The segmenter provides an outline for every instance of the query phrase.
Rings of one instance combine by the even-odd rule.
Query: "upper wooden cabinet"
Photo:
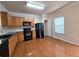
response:
[[[24,17],[16,17],[12,16],[6,12],[0,12],[0,18],[2,26],[3,27],[19,27],[23,26],[23,22],[24,20],[25,22]],[[26,21],[27,23],[27,21],[31,22],[31,26],[34,27],[35,23],[34,25],[34,18],[33,17],[29,17]]]
[[[5,12],[0,12],[0,16],[1,22],[2,27],[6,27],[8,22],[7,19],[8,21],[8,16],[6,15],[9,15]]]
[[[23,26],[23,22],[24,18],[22,17],[13,17],[14,26],[19,27]]]
[[[13,21],[13,17],[12,16],[8,14],[8,21],[7,26],[9,27],[13,27],[14,25]]]
[[[2,27],[13,27],[14,26],[13,23],[13,19],[11,15],[6,12],[0,12],[0,18]]]
[[[1,12],[0,14],[0,27],[1,25]]]
[[[19,26],[18,25],[18,18],[17,17],[13,17],[14,28],[15,27]]]
[[[23,22],[24,18],[22,17],[18,17],[18,26],[23,26]]]

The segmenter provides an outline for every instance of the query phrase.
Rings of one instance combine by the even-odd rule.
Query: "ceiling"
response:
[[[44,13],[47,14],[52,12],[56,10],[69,3],[69,1],[35,1],[35,2],[44,4],[45,5],[45,9],[44,10],[40,10],[32,8],[26,7],[25,3],[27,2],[25,1],[2,1],[1,3],[6,7],[8,11],[15,12],[27,13],[32,14],[40,15]]]

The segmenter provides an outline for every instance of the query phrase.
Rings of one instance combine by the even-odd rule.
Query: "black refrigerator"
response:
[[[44,38],[44,24],[42,23],[36,23],[35,26],[36,34],[36,38]]]
[[[31,22],[23,22],[23,25],[24,29],[23,27],[24,32],[23,30],[24,34],[24,41],[31,40],[32,40],[32,35],[31,26]]]

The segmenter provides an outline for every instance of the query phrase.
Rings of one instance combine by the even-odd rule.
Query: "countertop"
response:
[[[17,29],[13,28],[14,29],[9,29],[9,30],[2,33],[0,33],[0,36],[9,34],[13,34],[9,36],[10,37],[0,39],[0,43],[1,45],[2,41],[4,41],[8,39],[14,34],[17,32],[22,32],[24,30],[21,28]],[[31,31],[32,29],[32,31],[36,29],[32,28]]]
[[[10,33],[0,36],[0,45],[1,45],[6,42],[11,36],[14,35],[15,33]],[[5,38],[4,36],[6,36]],[[6,36],[7,35],[7,36]],[[3,36],[3,37],[2,36]],[[2,37],[2,38],[1,38]]]
[[[24,27],[22,28],[13,28],[3,31],[3,33],[0,33],[0,35],[3,35],[8,33],[12,33],[19,32],[23,31],[23,28],[26,28]],[[34,31],[35,29],[36,28],[31,28],[31,31]]]

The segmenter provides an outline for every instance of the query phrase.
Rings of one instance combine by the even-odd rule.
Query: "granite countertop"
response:
[[[11,28],[7,30],[5,29],[7,28],[3,28],[6,30],[2,32],[4,33],[0,33],[0,36],[2,36],[3,35],[13,34],[17,32],[22,32],[24,27],[23,28],[19,27],[21,28]],[[10,38],[10,37],[11,36],[13,35],[10,35],[9,37],[5,38],[2,38],[0,37],[0,45],[2,41],[2,40],[6,40]],[[35,30],[35,28],[31,28],[31,31]]]
[[[15,34],[16,33],[7,33],[5,34],[0,36],[0,45],[7,41],[11,36]]]
[[[24,30],[22,29],[11,29],[2,33],[0,33],[0,35],[4,35],[8,33],[12,33],[21,32]],[[31,31],[35,30],[36,29],[32,28]]]

